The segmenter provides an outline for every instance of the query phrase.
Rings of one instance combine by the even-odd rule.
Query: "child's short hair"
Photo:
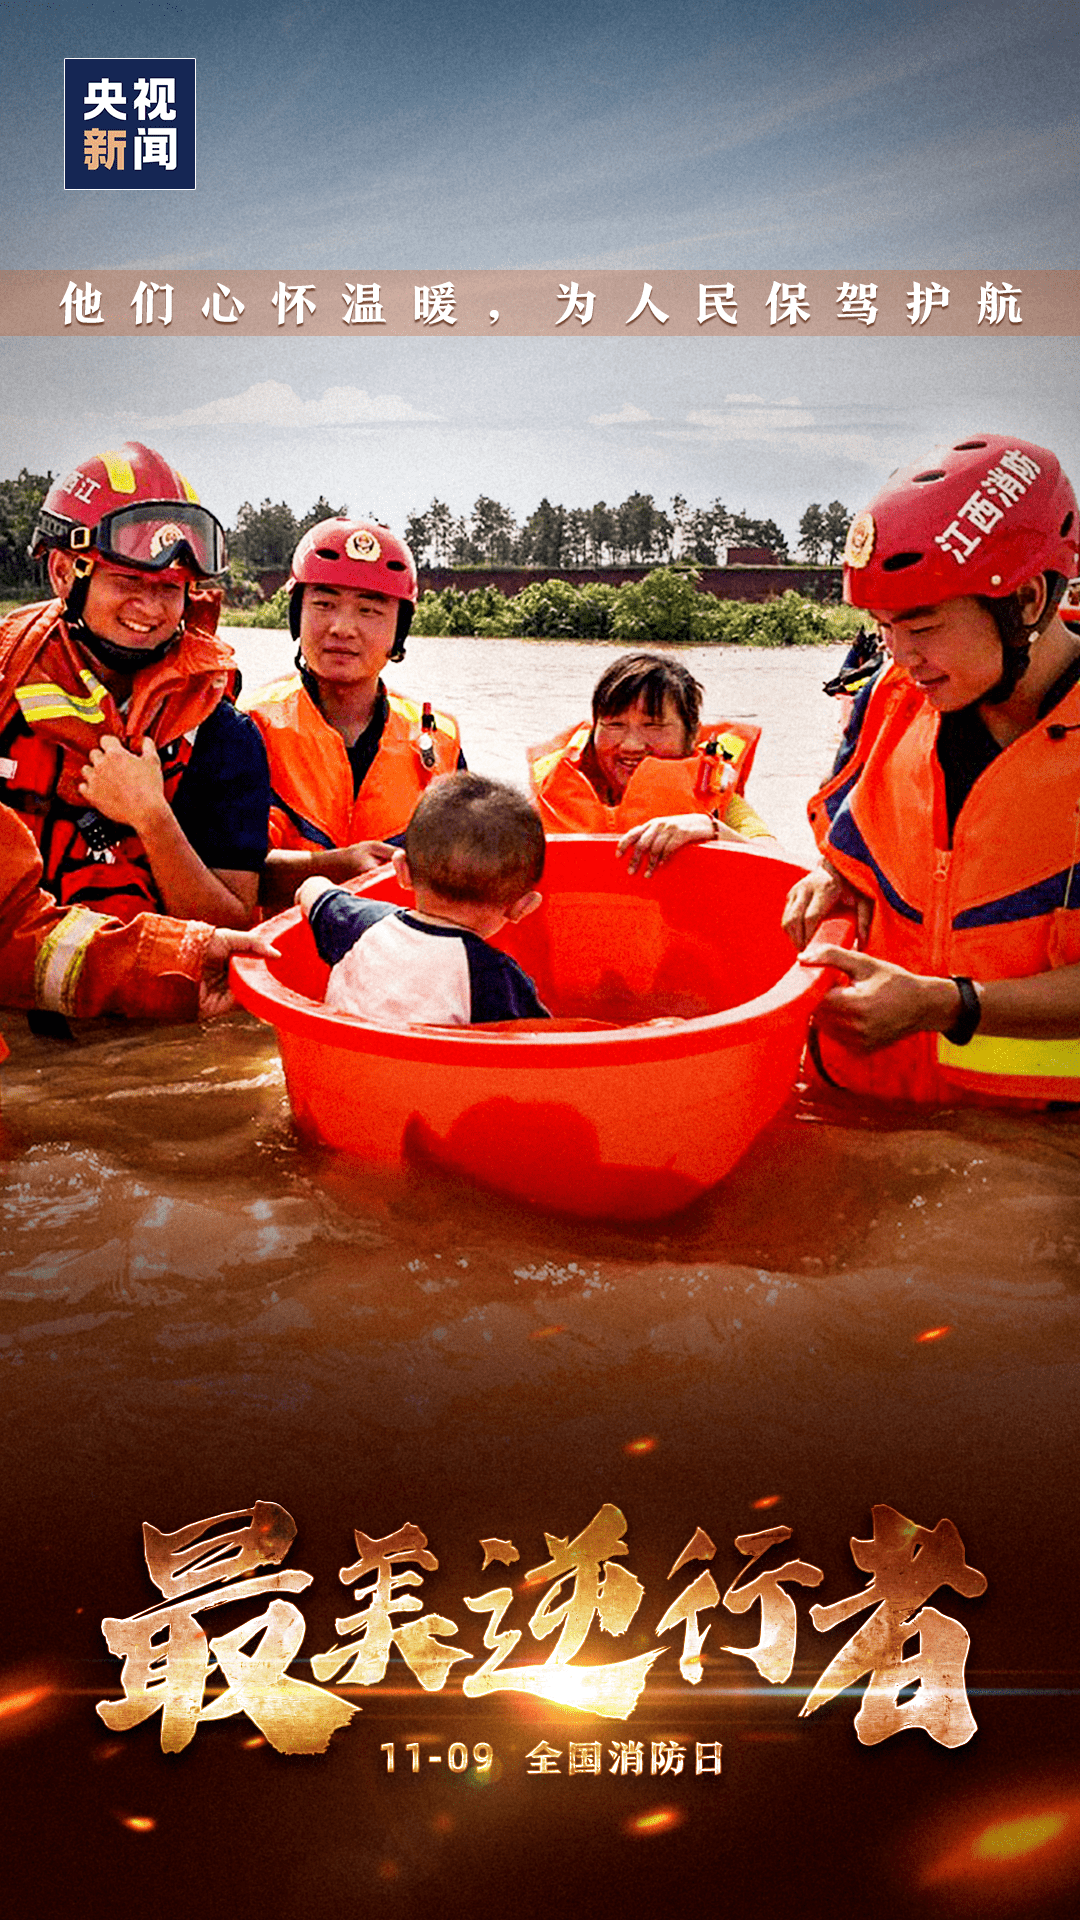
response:
[[[620,656],[608,666],[597,683],[592,696],[593,722],[624,712],[640,698],[644,699],[646,712],[652,720],[663,715],[666,697],[670,696],[684,728],[691,749],[697,732],[704,689],[682,663],[652,652],[634,652]]]
[[[534,888],[543,873],[545,844],[540,817],[528,799],[513,786],[467,771],[458,771],[436,780],[420,798],[405,832],[404,849],[414,883],[418,881],[448,900],[506,906]]]

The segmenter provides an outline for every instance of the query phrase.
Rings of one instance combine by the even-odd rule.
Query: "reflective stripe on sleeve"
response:
[[[81,670],[80,677],[88,689],[88,697],[81,697],[51,682],[25,684],[15,689],[15,699],[27,723],[32,725],[45,719],[72,718],[92,724],[100,723],[104,716],[104,706],[108,696],[107,690],[89,670]]]
[[[87,949],[96,934],[107,922],[107,917],[82,906],[71,909],[57,924],[41,945],[36,956],[34,981],[36,1003],[40,1008],[70,1014],[75,1011],[75,996]]]

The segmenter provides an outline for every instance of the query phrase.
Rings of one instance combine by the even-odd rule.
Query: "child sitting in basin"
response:
[[[393,863],[400,885],[415,895],[415,908],[404,909],[356,895],[321,878],[309,878],[297,889],[296,902],[310,922],[319,956],[332,967],[325,997],[328,1007],[394,1026],[422,1023],[454,1026],[548,1016],[531,980],[513,959],[486,943],[508,922],[518,922],[538,908],[542,896],[534,890],[544,868],[545,842],[540,818],[528,800],[513,787],[463,770],[435,780],[418,802]]]

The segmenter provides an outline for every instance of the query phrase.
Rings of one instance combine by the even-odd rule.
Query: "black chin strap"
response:
[[[1001,676],[992,688],[977,704],[995,705],[1004,703],[1010,696],[1027,670],[1033,643],[1052,621],[1067,583],[1063,575],[1048,570],[1045,574],[1046,595],[1042,612],[1033,626],[1025,623],[1019,594],[1014,593],[999,599],[977,596],[979,603],[990,612],[998,629],[1003,659]]]
[[[67,624],[72,638],[106,668],[129,674],[163,660],[176,644],[183,628],[178,628],[164,641],[151,648],[131,648],[107,640],[91,631],[82,619],[74,625]]]
[[[73,634],[78,629],[83,629],[83,614],[94,563],[80,557],[75,559],[72,583],[62,608],[63,617],[69,629]]]
[[[1003,644],[1003,662],[1001,676],[989,692],[981,696],[974,704],[980,706],[1001,704],[1008,700],[1026,671],[1030,662],[1030,651],[1034,633],[1029,631],[1027,638],[1018,645]]]
[[[991,613],[997,627],[1002,649],[1002,670],[998,682],[975,704],[995,706],[1007,701],[1028,668],[1031,648],[1039,630],[1024,623],[1019,596],[1012,594],[1001,599],[982,599],[980,603]]]

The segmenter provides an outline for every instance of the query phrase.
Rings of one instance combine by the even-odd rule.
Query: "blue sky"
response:
[[[710,271],[973,267],[988,274],[1077,265],[1076,90],[1078,15],[1073,0],[842,6],[831,1],[573,5],[347,4],[140,7],[108,0],[93,9],[62,3],[6,15],[0,95],[0,171],[6,210],[3,264],[9,267],[350,267],[369,278],[377,269],[680,267]],[[396,520],[437,494],[463,513],[483,490],[525,516],[544,493],[571,506],[643,489],[665,503],[675,491],[776,517],[790,532],[811,497],[862,504],[893,465],[951,433],[998,426],[1049,443],[1080,473],[1076,343],[992,337],[985,340],[388,340],[367,342],[361,365],[350,341],[3,341],[0,471],[54,468],[129,435],[160,442],[228,520],[243,498],[284,497],[300,509],[320,492]],[[198,57],[200,185],[195,193],[62,193],[59,132],[63,57],[159,52]]]
[[[313,0],[313,4],[158,5],[60,3],[5,11],[2,106],[6,265],[130,265],[153,248],[159,265],[346,265],[359,248],[381,267],[581,266],[909,266],[930,252],[942,266],[1076,266],[1076,78],[1080,24],[1074,0],[969,0],[960,4],[750,0],[550,0],[541,8],[444,0]],[[156,50],[198,58],[200,185],[195,194],[63,194],[49,127],[60,108],[63,56],[142,55]]]

